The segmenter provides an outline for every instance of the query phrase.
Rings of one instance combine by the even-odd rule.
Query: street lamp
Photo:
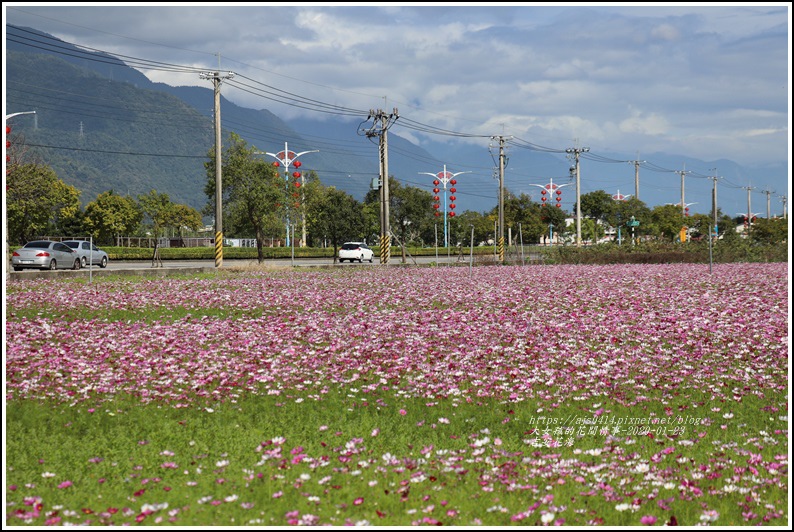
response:
[[[550,179],[549,183],[544,185],[540,184],[530,184],[530,186],[536,186],[541,188],[541,202],[543,206],[547,200],[551,200],[552,195],[556,194],[555,204],[557,208],[561,208],[561,198],[562,191],[560,190],[562,187],[570,185],[570,183],[562,185],[557,185],[553,183],[553,178]],[[553,225],[550,220],[549,225],[549,245],[552,245],[553,235]]]
[[[692,202],[694,203],[685,203],[684,205],[683,212],[684,216],[688,217],[689,215],[689,206],[697,204],[697,202]],[[680,205],[683,205],[679,202],[680,203],[666,203],[666,205],[682,206]]]
[[[630,195],[624,195],[620,193],[618,188],[617,194],[612,195],[612,199],[616,201],[625,201],[632,196]],[[617,229],[618,233],[618,244],[622,246],[621,227],[620,221],[621,217],[621,213],[619,212],[617,213],[618,225]],[[633,230],[634,230],[632,225],[632,243],[633,241]],[[634,217],[632,215],[631,221],[634,221]]]
[[[749,230],[752,224],[761,213],[755,213],[749,212],[751,213],[737,213],[738,215],[743,217],[744,221],[745,235]]]
[[[472,173],[467,171],[463,172],[451,173],[446,170],[446,165],[444,165],[444,171],[436,174],[425,172],[420,172],[420,174],[429,175],[436,178],[433,182],[434,186],[433,191],[434,195],[433,198],[435,202],[434,207],[436,211],[435,215],[438,216],[439,198],[437,195],[440,192],[439,185],[443,185],[444,199],[444,246],[449,248],[448,235],[447,208],[447,183],[451,184],[450,192],[454,194],[448,198],[453,202],[456,200],[456,188],[454,188],[457,182],[454,178],[459,175],[466,173]],[[450,212],[449,217],[454,217],[454,213],[455,203],[449,203]]]
[[[5,236],[5,256],[4,260],[7,262],[9,254],[9,241],[7,221],[7,180],[9,156],[7,151],[10,146],[10,140],[7,138],[11,131],[10,127],[7,123],[8,120],[16,116],[30,114],[36,114],[36,111],[28,111],[24,112],[19,112],[5,115],[6,125],[6,154],[5,158],[6,162],[6,177],[4,177],[3,196],[3,233]],[[6,280],[9,280],[10,274],[9,265],[6,263]]]
[[[276,153],[265,152],[265,154],[273,157],[277,160],[272,164],[276,167],[284,165],[285,179],[288,195],[289,193],[289,166],[293,165],[297,170],[301,165],[300,161],[297,161],[297,158],[307,153],[318,152],[320,150],[312,150],[296,153],[288,150],[288,145],[285,141],[285,148],[283,151]],[[290,246],[290,228],[289,208],[287,205],[286,226],[286,246]],[[304,182],[304,178],[302,173],[296,171],[295,174],[299,174],[294,177],[302,179],[300,183],[295,186],[303,186]],[[304,245],[305,243],[305,224],[304,226]]]

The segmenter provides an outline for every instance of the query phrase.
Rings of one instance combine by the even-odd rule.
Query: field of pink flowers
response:
[[[202,455],[213,480],[197,479],[196,455],[171,458],[175,445],[187,449],[188,442],[159,442],[157,471],[112,473],[138,485],[119,500],[102,502],[108,510],[95,510],[96,478],[84,469],[105,459],[101,456],[61,463],[58,472],[17,462],[27,460],[15,433],[7,434],[7,524],[229,524],[221,510],[234,505],[235,524],[381,524],[386,515],[391,524],[512,525],[553,524],[668,524],[687,515],[691,524],[782,525],[789,519],[789,285],[787,264],[704,265],[559,266],[451,268],[362,268],[339,271],[292,271],[229,273],[191,278],[98,282],[20,281],[6,287],[6,411],[38,405],[93,415],[123,397],[148,410],[203,415],[256,401],[290,410],[302,426],[286,437],[263,428],[247,452],[256,454],[230,472],[227,457]],[[350,405],[378,411],[363,433],[354,435],[325,405]],[[369,488],[388,486],[378,498],[354,494],[328,509],[320,503],[364,478]],[[142,502],[141,479],[170,486],[157,501]],[[197,484],[212,488],[186,506],[183,490]],[[496,424],[479,427],[467,420],[488,409]],[[239,491],[265,479],[272,482],[259,490]],[[464,482],[468,470],[477,470],[476,480]],[[60,494],[84,489],[85,497]],[[401,445],[391,448],[386,433]]]

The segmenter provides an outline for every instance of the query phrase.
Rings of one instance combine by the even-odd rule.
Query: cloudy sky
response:
[[[123,56],[236,73],[281,91],[327,104],[358,110],[399,108],[400,117],[465,135],[510,135],[536,145],[557,149],[588,145],[592,152],[635,153],[668,152],[709,160],[728,158],[744,165],[789,162],[791,81],[790,3],[647,5],[549,4],[544,6],[513,4],[270,4],[266,3],[174,4],[38,5],[12,2],[3,4],[5,23],[36,28],[69,42]],[[229,86],[222,95],[244,107],[267,108],[286,120],[302,113],[321,113],[269,100]],[[193,74],[145,70],[150,79],[174,85],[206,85]],[[397,133],[422,144],[422,132],[401,130]]]

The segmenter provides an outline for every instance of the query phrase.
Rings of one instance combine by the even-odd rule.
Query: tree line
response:
[[[222,221],[224,238],[256,238],[258,260],[264,261],[264,242],[277,241],[283,246],[291,231],[300,246],[335,248],[347,241],[378,242],[380,231],[380,191],[370,190],[361,201],[332,186],[324,186],[314,171],[284,174],[281,168],[263,160],[255,147],[249,145],[238,135],[231,132],[222,154]],[[216,163],[214,147],[207,152],[205,193],[208,202],[201,212],[189,206],[172,202],[167,194],[154,190],[134,198],[106,190],[81,209],[79,199],[80,191],[60,180],[52,169],[42,163],[22,163],[18,153],[7,161],[7,205],[9,242],[22,244],[41,235],[92,236],[98,244],[112,245],[117,236],[162,236],[166,234],[185,236],[204,227],[202,215],[214,221],[216,197]],[[680,238],[682,228],[686,227],[687,239],[701,239],[714,232],[712,216],[701,214],[685,216],[676,204],[651,208],[636,198],[617,201],[605,191],[600,190],[581,195],[581,238],[587,243],[599,242],[610,229],[618,229],[627,243],[632,236],[646,240],[674,241]],[[429,191],[402,184],[390,175],[390,225],[397,243],[424,247],[443,246],[444,215],[432,206],[437,202]],[[520,237],[522,243],[573,242],[577,231],[567,212],[553,205],[533,201],[527,194],[516,195],[506,189],[503,204],[505,225],[516,243]],[[475,244],[494,243],[498,206],[486,212],[466,211],[447,215],[449,245],[468,245],[473,229]],[[718,233],[728,239],[737,238],[737,224],[752,225],[751,237],[767,243],[787,241],[786,220],[761,220],[745,221],[718,213]]]

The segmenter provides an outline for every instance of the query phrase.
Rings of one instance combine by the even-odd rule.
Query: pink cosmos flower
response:
[[[67,480],[58,485],[59,490],[60,489],[64,489],[69,487],[73,485],[73,483],[72,482]]]
[[[641,518],[640,521],[643,525],[647,525],[650,526],[655,524],[657,520],[658,519],[654,516],[650,515],[646,515]]]

